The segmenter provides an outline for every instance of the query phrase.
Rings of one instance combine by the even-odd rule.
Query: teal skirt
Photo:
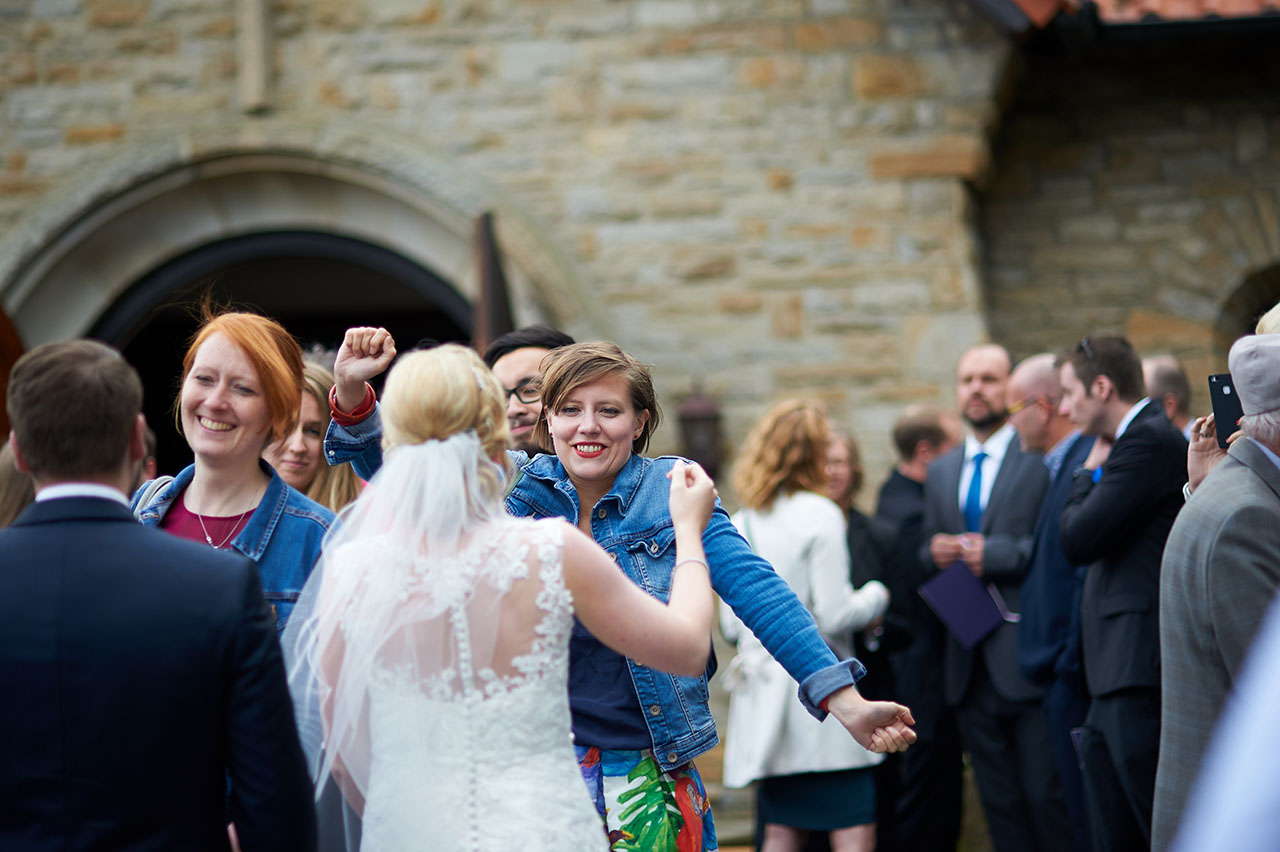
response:
[[[868,768],[767,777],[757,782],[757,805],[758,821],[762,824],[774,824],[812,831],[828,831],[860,825],[874,823],[876,819],[876,805],[874,767]]]

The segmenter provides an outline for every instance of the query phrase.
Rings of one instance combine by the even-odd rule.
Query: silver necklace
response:
[[[195,513],[208,544],[215,549],[220,549],[227,544],[229,540],[236,531],[240,524],[252,509],[247,509],[238,517],[227,535],[219,545],[214,543],[204,524],[202,515]]]

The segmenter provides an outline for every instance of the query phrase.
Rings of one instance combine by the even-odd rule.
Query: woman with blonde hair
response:
[[[336,513],[358,497],[363,483],[347,463],[331,466],[325,463],[323,455],[323,442],[328,423],[328,393],[334,382],[332,372],[319,364],[305,363],[303,370],[303,386],[297,423],[289,434],[268,446],[262,456],[289,486]]]
[[[284,639],[300,729],[325,731],[309,743],[319,791],[331,776],[363,821],[360,849],[517,849],[544,852],[608,848],[609,841],[581,780],[572,741],[568,694],[569,644],[575,616],[607,646],[657,670],[692,676],[704,672],[709,656],[713,601],[701,536],[715,506],[715,486],[696,464],[674,465],[665,495],[672,519],[676,562],[667,603],[656,600],[628,581],[590,537],[561,519],[516,519],[504,512],[509,431],[501,386],[473,352],[455,344],[403,356],[387,377],[382,413],[385,462],[327,542],[321,564],[309,583]]]
[[[142,523],[218,549],[233,549],[256,561],[266,599],[281,631],[320,552],[322,539],[333,519],[333,513],[291,488],[261,457],[267,446],[289,434],[294,429],[302,386],[303,365],[300,346],[278,322],[254,313],[229,312],[206,316],[184,354],[181,387],[175,409],[175,422],[194,454],[194,462],[174,477],[162,477],[144,484],[134,495],[132,509]]]
[[[724,782],[734,788],[757,782],[758,819],[763,825],[763,851],[774,852],[801,850],[808,831],[827,832],[834,852],[869,852],[875,848],[875,789],[872,768],[884,759],[851,740],[835,721],[812,719],[790,700],[791,684],[785,672],[728,608],[721,608],[721,625],[727,637],[738,642],[738,654],[730,665],[725,684],[731,693],[724,762]],[[874,579],[855,591],[851,586],[845,520],[842,511],[825,495],[828,482],[827,464],[832,432],[821,404],[808,400],[788,400],[772,407],[750,431],[734,468],[734,486],[743,508],[731,518],[756,553],[767,560],[812,614],[824,638],[841,657],[851,656],[851,632],[865,628],[884,614],[890,597],[885,587]]]
[[[19,470],[15,463],[11,445],[6,440],[0,448],[0,528],[10,525],[35,498],[34,484],[31,476]]]
[[[543,414],[535,427],[534,444],[554,448],[551,454],[506,453],[516,478],[505,499],[506,512],[517,517],[559,517],[568,520],[609,552],[617,574],[655,598],[666,599],[677,563],[672,514],[667,506],[668,475],[684,462],[672,456],[650,458],[643,455],[661,415],[650,370],[614,344],[598,341],[553,349],[541,362]],[[644,849],[653,852],[697,852],[717,849],[714,820],[695,760],[719,742],[708,698],[708,670],[689,676],[670,675],[615,651],[580,623],[573,627],[568,688],[574,739],[581,774],[614,849]],[[855,659],[840,661],[821,638],[810,614],[770,566],[754,553],[718,504],[702,537],[713,588],[793,676],[789,697],[798,711],[835,716],[853,737],[879,751],[899,751],[914,741],[909,710],[895,703],[865,701],[852,685],[862,668]],[[337,378],[326,450],[339,460],[353,458],[358,473],[372,472],[380,463],[381,412],[366,381],[386,367],[395,354],[394,342],[383,328],[350,328],[334,368]]]

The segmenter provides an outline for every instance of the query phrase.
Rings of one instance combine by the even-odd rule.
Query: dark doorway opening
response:
[[[279,320],[307,349],[337,349],[346,328],[357,325],[385,326],[404,352],[421,340],[469,342],[472,308],[456,289],[433,272],[399,254],[362,240],[316,232],[267,232],[224,240],[184,253],[152,271],[131,286],[94,325],[88,335],[117,346],[140,372],[145,388],[144,410],[157,438],[158,472],[173,474],[191,462],[191,452],[173,424],[173,405],[180,381],[182,355],[199,322],[200,305],[206,294],[213,304],[260,312]]]

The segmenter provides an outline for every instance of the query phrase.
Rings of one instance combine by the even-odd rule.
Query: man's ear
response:
[[[1102,402],[1107,402],[1115,396],[1115,387],[1110,378],[1105,375],[1097,375],[1093,382],[1093,396]]]
[[[129,443],[128,461],[132,464],[139,463],[147,457],[146,434],[147,426],[144,414],[140,412],[136,416]]]
[[[9,434],[9,443],[13,456],[15,465],[20,472],[30,475],[31,472],[21,453],[15,431],[11,430]]]

